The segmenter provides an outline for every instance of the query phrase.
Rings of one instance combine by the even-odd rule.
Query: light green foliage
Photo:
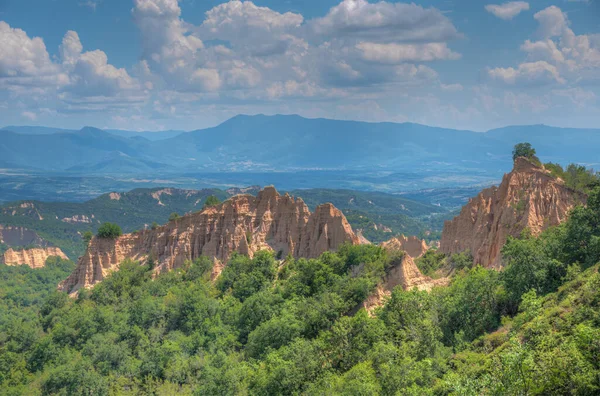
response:
[[[178,213],[174,212],[172,213],[171,213],[168,220],[170,221],[174,221],[180,218],[181,217]]]
[[[589,169],[582,165],[574,164],[569,164],[565,170],[560,164],[552,163],[548,163],[544,165],[547,170],[550,170],[553,176],[561,178],[565,183],[565,185],[577,191],[588,193],[595,187],[600,185],[600,175],[592,169]]]

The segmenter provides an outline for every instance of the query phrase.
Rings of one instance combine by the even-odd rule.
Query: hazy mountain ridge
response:
[[[576,161],[592,165],[599,162],[597,153],[600,148],[600,130],[560,128],[541,125],[513,126],[492,130],[484,133],[433,127],[417,124],[374,123],[323,119],[308,119],[296,115],[254,116],[239,115],[215,127],[184,133],[174,131],[138,133],[125,131],[108,131],[87,127],[77,131],[37,127],[6,127],[1,132],[0,157],[5,167],[14,167],[75,172],[81,164],[87,164],[79,170],[98,173],[138,173],[149,168],[143,165],[139,171],[130,162],[152,163],[163,172],[194,171],[222,171],[326,169],[382,169],[397,170],[409,164],[415,168],[439,170],[453,169],[465,173],[473,171],[496,172],[511,165],[510,151],[515,143],[526,140],[544,154],[544,160],[565,163]],[[132,159],[123,164],[106,165],[121,152]],[[159,136],[166,138],[153,141],[148,139]]]

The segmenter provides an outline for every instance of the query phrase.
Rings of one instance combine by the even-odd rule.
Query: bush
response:
[[[91,231],[87,231],[83,234],[82,238],[87,246],[93,237],[93,233]]]
[[[208,197],[207,198],[203,206],[203,210],[207,208],[208,207],[214,206],[220,204],[221,202],[216,196],[212,195]]]
[[[532,147],[530,143],[519,143],[514,146],[513,155],[513,160],[515,160],[519,157],[525,157],[525,158],[537,160],[536,153],[535,149]]]
[[[122,231],[119,225],[106,222],[108,223],[104,223],[99,227],[97,235],[100,239],[101,238],[115,239],[122,235]]]
[[[169,216],[169,221],[174,221],[180,218],[181,217],[178,213],[174,212]]]

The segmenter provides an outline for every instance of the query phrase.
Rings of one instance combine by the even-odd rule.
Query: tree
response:
[[[82,238],[87,246],[93,237],[93,233],[91,231],[87,231],[83,234]]]
[[[180,218],[181,217],[178,213],[174,212],[169,216],[169,221],[174,221]]]
[[[209,207],[217,205],[221,203],[221,202],[216,196],[212,195],[208,197],[207,198],[203,206],[203,210]]]
[[[106,222],[101,225],[98,230],[97,236],[100,238],[115,239],[122,235],[122,231],[120,227],[117,224],[111,223]]]
[[[536,153],[535,149],[532,147],[530,143],[519,143],[514,146],[513,155],[513,160],[515,160],[519,157],[524,157],[529,159],[533,159],[537,160]]]

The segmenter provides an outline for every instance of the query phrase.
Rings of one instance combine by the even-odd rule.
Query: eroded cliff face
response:
[[[44,267],[47,259],[52,256],[57,256],[63,259],[67,260],[68,258],[62,251],[60,248],[54,247],[46,247],[44,248],[36,248],[20,250],[14,250],[11,248],[6,251],[3,258],[5,264],[13,266],[20,265],[27,265],[32,268],[40,268]]]
[[[418,237],[414,236],[407,237],[403,235],[401,235],[382,243],[381,246],[389,250],[399,250],[404,251],[413,258],[417,258],[422,256],[429,248],[424,240],[419,239]]]
[[[422,274],[416,265],[413,258],[406,248],[407,246],[418,258],[426,252],[421,249],[427,246],[425,242],[415,237],[407,237],[402,236],[394,238],[380,245],[390,252],[399,251],[405,252],[402,258],[389,269],[382,282],[378,285],[376,290],[364,301],[362,305],[369,313],[373,313],[374,309],[383,305],[390,296],[394,288],[399,286],[406,290],[410,290],[414,288],[421,290],[430,291],[433,287],[447,285],[450,280],[446,278],[440,279],[433,279]]]
[[[99,282],[111,271],[117,270],[122,260],[129,259],[144,261],[151,256],[157,263],[156,271],[166,271],[180,266],[187,260],[194,260],[202,255],[215,259],[213,277],[217,276],[234,251],[251,257],[259,250],[267,249],[276,252],[283,258],[291,253],[295,257],[313,258],[328,250],[334,250],[344,243],[360,244],[359,240],[352,230],[342,212],[330,204],[319,205],[311,215],[307,206],[300,198],[296,199],[286,194],[282,196],[272,187],[268,187],[258,193],[256,197],[249,195],[238,195],[217,206],[210,207],[200,212],[184,216],[161,227],[124,235],[114,240],[93,238],[73,273],[59,285],[59,289],[71,293]]]
[[[505,175],[499,187],[493,187],[483,190],[477,197],[473,198],[463,208],[458,216],[445,223],[441,240],[440,251],[447,254],[457,253],[470,250],[476,264],[480,264],[486,267],[501,268],[502,264],[500,251],[509,236],[518,236],[526,227],[536,236],[550,226],[558,225],[566,219],[569,212],[574,206],[585,201],[585,196],[566,187],[561,180],[553,177],[542,167],[536,165],[524,158],[517,158],[512,171]]]

